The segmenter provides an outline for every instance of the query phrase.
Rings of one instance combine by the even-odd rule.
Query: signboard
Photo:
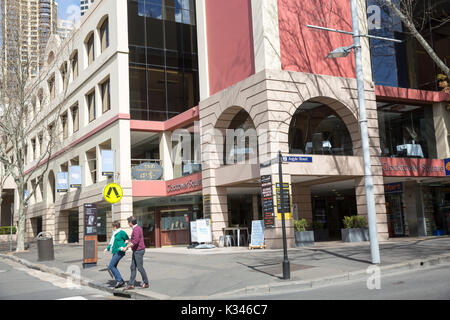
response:
[[[446,176],[449,176],[450,174],[450,158],[446,158],[448,159],[444,159],[444,163],[445,171]]]
[[[132,168],[132,176],[133,180],[158,180],[162,177],[163,173],[163,168],[157,163],[144,162]]]
[[[56,181],[57,187],[57,192],[67,192],[69,188],[69,184],[68,177],[69,177],[68,172],[58,172],[57,175],[57,183]]]
[[[82,186],[82,185],[81,176],[82,178],[81,171],[81,167],[79,166],[70,166],[69,169],[69,184],[71,188],[77,188]]]
[[[402,182],[397,182],[399,183],[395,183],[385,184],[384,186],[384,190],[386,194],[396,193],[400,193],[403,192],[402,187]]]
[[[102,167],[102,176],[113,176],[115,171],[114,166],[114,154],[115,154],[114,150],[101,150],[101,157],[102,161],[101,165]]]
[[[283,156],[283,162],[301,162],[312,163],[312,157],[296,156]]]
[[[271,175],[263,175],[261,176],[262,198],[262,205],[264,226],[267,228],[274,227],[275,225],[275,218],[273,198],[272,185],[272,180]]]
[[[212,238],[211,227],[210,219],[198,219],[197,221],[196,219],[197,242],[200,243],[210,243],[212,242]]]
[[[191,241],[192,243],[197,242],[198,242],[197,235],[197,221],[191,221],[190,225]]]
[[[207,194],[203,195],[203,215],[205,218],[209,218],[211,215],[211,205],[210,194]]]
[[[83,267],[91,266],[95,266],[97,263],[97,209],[95,204],[84,204],[84,232],[83,255]]]
[[[444,164],[444,160],[438,159],[430,159],[408,158],[382,158],[382,164],[383,176],[389,176],[428,177],[437,177],[446,176],[446,169]]]
[[[252,220],[251,239],[251,246],[260,246],[264,245],[264,227],[265,223],[264,220],[254,220],[253,222]]]
[[[290,192],[289,183],[283,183],[283,193],[282,191],[283,197],[283,206],[285,217],[285,219],[291,219],[291,215],[290,196]],[[276,184],[277,202],[277,210],[278,214],[277,218],[281,220],[281,202],[280,193],[281,195],[280,188],[280,184],[278,183]]]
[[[120,185],[115,183],[111,183],[107,185],[106,185],[103,191],[103,196],[106,201],[112,204],[119,202],[122,199],[123,195],[123,191]]]

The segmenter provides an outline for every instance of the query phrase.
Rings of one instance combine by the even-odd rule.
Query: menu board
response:
[[[254,220],[253,222],[252,220],[251,239],[251,245],[254,246],[259,246],[264,245],[264,224],[265,224],[263,220]]]
[[[271,175],[261,175],[262,198],[262,205],[263,211],[264,225],[267,229],[275,226],[275,218],[274,207],[272,187],[272,179]]]
[[[290,214],[291,210],[290,203],[290,196],[289,183],[283,183],[283,192],[282,190],[283,198],[283,210],[285,214]],[[280,193],[281,195],[280,188],[280,184],[278,183],[276,184],[277,202],[277,210],[280,215],[281,213],[281,200]]]

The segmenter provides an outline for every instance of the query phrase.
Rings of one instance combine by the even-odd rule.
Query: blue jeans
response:
[[[125,255],[125,253],[121,252],[119,252],[114,254],[109,264],[108,268],[110,269],[114,276],[117,282],[119,282],[123,281],[122,277],[118,269],[117,270],[117,266],[119,262]]]

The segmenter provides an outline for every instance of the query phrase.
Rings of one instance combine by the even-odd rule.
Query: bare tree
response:
[[[3,167],[4,175],[12,177],[15,182],[18,196],[16,200],[18,205],[17,246],[17,251],[25,250],[26,207],[29,200],[36,192],[37,187],[43,182],[44,176],[48,169],[53,155],[59,144],[60,127],[58,121],[62,105],[55,102],[65,100],[55,99],[56,78],[52,73],[58,60],[56,57],[37,72],[38,67],[30,58],[28,54],[24,54],[22,44],[26,40],[21,28],[9,28],[7,36],[7,48],[3,50],[0,79],[0,163]],[[32,147],[33,156],[29,158],[27,150],[31,140],[36,145]],[[50,97],[46,96],[41,88],[49,88]],[[29,190],[28,186],[32,177],[34,182]],[[66,84],[63,91],[67,90]],[[31,162],[26,160],[32,158]]]
[[[434,3],[428,3],[427,1],[407,0],[399,0],[397,6],[396,1],[388,0],[377,0],[378,4],[387,6],[395,15],[399,17],[403,24],[409,31],[412,36],[417,39],[417,40],[437,66],[444,73],[450,78],[450,69],[446,64],[437,54],[430,44],[424,38],[420,31],[423,30],[427,22],[431,20],[435,20],[439,27],[450,22],[450,18],[449,13],[441,9],[445,1],[434,1]],[[418,8],[417,5],[422,5],[424,8]]]

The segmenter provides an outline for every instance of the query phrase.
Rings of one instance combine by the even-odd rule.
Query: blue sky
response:
[[[77,20],[78,20],[80,16],[79,12],[80,0],[57,0],[58,6],[58,17],[61,19],[67,20],[71,20],[71,22],[75,16]]]

